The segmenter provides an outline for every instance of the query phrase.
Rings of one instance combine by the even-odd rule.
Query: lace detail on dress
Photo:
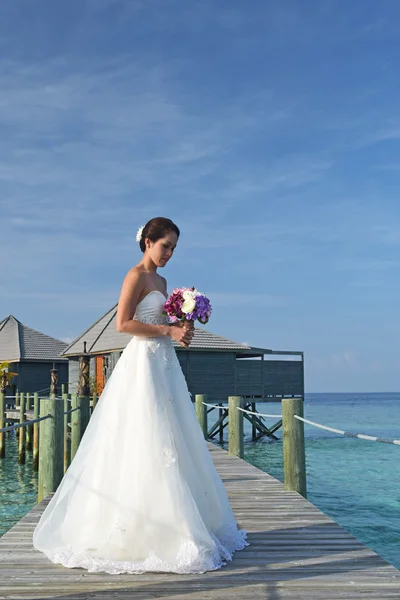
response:
[[[170,467],[176,460],[176,458],[174,453],[171,448],[169,448],[165,447],[163,451],[165,462],[166,467]]]
[[[161,360],[164,364],[166,369],[169,373],[173,373],[180,369],[179,361],[177,359],[176,352],[172,340],[168,337],[151,337],[137,336],[136,339],[145,344],[154,355],[154,360],[158,362]],[[165,299],[160,291],[154,291],[152,297],[149,293],[145,300],[150,296],[148,305],[144,302],[138,304],[134,319],[146,324],[160,324],[165,325],[170,323],[168,316],[163,314],[163,308]],[[151,304],[155,301],[155,305]]]
[[[178,361],[175,349],[171,342],[165,346],[165,350],[163,356],[164,361],[166,370],[172,373],[178,369],[180,369],[179,361]]]
[[[169,324],[169,317],[163,313],[165,298],[162,293],[156,290],[153,290],[137,305],[134,319],[147,324]]]
[[[168,564],[157,556],[154,552],[150,551],[147,558],[143,561],[138,563],[100,558],[90,554],[92,550],[94,555],[96,550],[90,549],[85,553],[75,554],[69,546],[63,550],[57,551],[42,550],[52,562],[68,568],[83,568],[91,572],[104,572],[114,575],[123,573],[134,574],[142,574],[146,572],[171,572],[181,574],[199,574],[218,569],[232,559],[234,552],[248,546],[246,539],[246,532],[229,526],[217,536],[211,534],[213,544],[211,548],[198,547],[193,541],[183,541],[176,557],[176,561],[172,564]]]
[[[148,314],[150,315],[141,315],[139,319],[136,315],[133,319],[139,321],[146,324],[169,324],[169,320],[167,316],[161,314],[161,315],[154,315]]]
[[[151,360],[159,366],[163,365],[166,371],[170,374],[172,374],[180,370],[180,366],[175,349],[170,338],[149,338],[139,337],[132,340],[139,340],[141,344],[144,344],[149,351]],[[173,400],[169,399],[169,403],[173,404]]]

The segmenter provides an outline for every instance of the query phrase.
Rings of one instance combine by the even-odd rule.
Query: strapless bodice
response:
[[[147,324],[169,324],[169,318],[165,315],[163,315],[163,310],[166,299],[162,292],[157,290],[153,290],[146,295],[138,304],[135,312],[134,319]]]

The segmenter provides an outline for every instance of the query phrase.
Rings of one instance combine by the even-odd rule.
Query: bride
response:
[[[162,314],[167,292],[167,281],[157,273],[157,269],[165,266],[173,255],[181,231],[169,218],[154,218],[139,230],[137,238],[143,253],[142,261],[129,271],[123,283],[117,311],[117,330],[132,335],[103,391],[75,456],[56,492],[44,511],[33,535],[33,545],[52,561],[69,568],[80,567],[92,572],[101,571],[112,574],[153,572],[198,573],[217,569],[232,559],[233,552],[246,547],[246,532],[238,529],[223,484],[213,464],[193,409],[186,383],[171,340],[187,348],[193,336],[193,327],[188,324],[168,325],[168,319]]]

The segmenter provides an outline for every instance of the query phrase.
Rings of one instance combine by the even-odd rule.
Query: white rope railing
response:
[[[249,411],[245,409],[238,407],[237,408],[237,409],[244,413],[250,414],[253,415],[260,417],[273,418],[282,418],[282,415],[269,414],[265,414],[256,412]],[[227,406],[221,406],[213,404],[202,402],[202,404],[206,406],[211,408],[228,410],[230,408]]]
[[[295,418],[303,422],[321,429],[349,437],[361,439],[369,441],[373,441],[390,444],[400,445],[400,440],[384,438],[362,434],[350,432],[338,429],[323,425],[296,415],[295,414]]]
[[[238,410],[242,412],[260,417],[273,418],[282,418],[282,415],[265,414],[256,412],[249,411],[245,409],[238,407],[237,408]]]
[[[219,409],[223,409],[228,410],[228,406],[221,406],[213,404],[209,404],[209,403],[202,402],[202,404],[211,408]]]

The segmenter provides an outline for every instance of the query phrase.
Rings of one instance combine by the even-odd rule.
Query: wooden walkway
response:
[[[67,569],[53,564],[33,549],[31,542],[32,532],[45,503],[37,506],[29,513],[0,540],[0,599],[45,599],[79,600],[90,599],[117,600],[161,598],[172,600],[241,600],[253,598],[266,600],[367,599],[400,599],[400,572],[358,541],[298,494],[284,491],[281,483],[247,463],[210,444],[210,449],[217,468],[224,482],[239,525],[248,530],[250,546],[235,555],[234,561],[218,571],[188,576],[169,574],[124,575],[92,574],[80,569]]]

